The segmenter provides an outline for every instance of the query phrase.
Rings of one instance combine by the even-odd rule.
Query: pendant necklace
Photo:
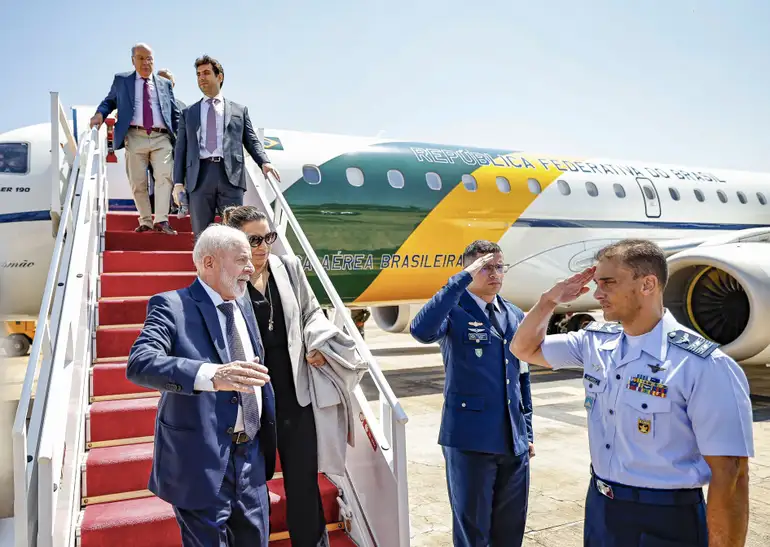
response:
[[[266,283],[266,292],[267,300],[269,304],[270,310],[268,325],[268,330],[272,332],[273,330],[273,310],[271,294],[271,290],[269,280]]]

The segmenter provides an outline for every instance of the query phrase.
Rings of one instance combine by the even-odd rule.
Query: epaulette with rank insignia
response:
[[[668,333],[668,339],[669,343],[700,357],[708,357],[720,344],[683,330],[676,330]]]
[[[584,330],[593,332],[597,332],[609,334],[616,334],[622,332],[622,326],[620,323],[612,322],[608,322],[600,323],[602,322],[593,321],[584,327]]]

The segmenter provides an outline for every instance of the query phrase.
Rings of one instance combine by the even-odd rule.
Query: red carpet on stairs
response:
[[[170,217],[171,225],[180,233],[176,236],[153,233],[136,233],[137,213],[112,213],[107,215],[106,249],[103,254],[96,338],[96,361],[91,369],[90,404],[86,417],[88,448],[82,471],[82,518],[79,527],[80,547],[181,547],[181,539],[171,506],[146,491],[153,453],[152,441],[159,398],[157,392],[140,387],[125,378],[126,357],[145,319],[149,297],[156,293],[188,286],[196,277],[192,260],[193,236],[188,218]],[[271,495],[271,545],[290,546],[290,539],[286,539],[286,502],[279,461],[277,475],[268,485]],[[356,545],[344,531],[334,525],[340,521],[336,486],[319,473],[319,483],[332,546]]]

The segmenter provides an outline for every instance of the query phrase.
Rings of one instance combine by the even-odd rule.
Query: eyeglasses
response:
[[[260,246],[263,241],[268,245],[273,244],[277,238],[277,232],[271,231],[263,236],[255,235],[249,235],[248,239],[250,246],[255,248]]]
[[[488,275],[495,273],[498,275],[502,275],[506,273],[511,269],[513,265],[506,264],[504,265],[490,265],[488,264],[482,268],[482,271]]]

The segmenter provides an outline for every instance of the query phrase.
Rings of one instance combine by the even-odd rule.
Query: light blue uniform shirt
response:
[[[653,330],[628,344],[618,323],[592,324],[580,331],[547,336],[542,346],[544,358],[554,368],[582,368],[591,458],[594,471],[599,478],[631,486],[665,489],[697,488],[709,483],[712,474],[703,456],[754,456],[750,392],[746,375],[736,362],[708,341],[683,326],[666,310],[663,318]]]

